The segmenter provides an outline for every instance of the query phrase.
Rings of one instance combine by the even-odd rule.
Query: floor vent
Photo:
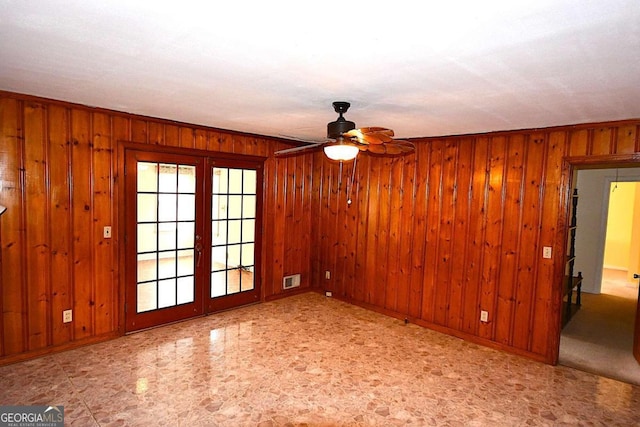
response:
[[[283,289],[289,289],[297,287],[301,286],[300,285],[300,274],[294,274],[296,275],[285,276],[283,279]]]

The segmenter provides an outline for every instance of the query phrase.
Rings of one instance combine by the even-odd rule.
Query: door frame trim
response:
[[[264,163],[268,158],[263,156],[249,155],[229,152],[213,151],[136,142],[129,140],[118,139],[114,162],[116,170],[114,174],[115,179],[114,196],[118,204],[117,212],[113,215],[117,220],[117,226],[113,231],[113,244],[117,246],[117,260],[118,266],[117,289],[118,325],[117,329],[119,336],[126,335],[126,280],[125,273],[126,251],[126,216],[125,207],[126,203],[125,174],[125,155],[128,150],[185,155],[201,156],[209,159],[215,163],[216,160],[230,160],[238,162],[246,161],[248,163],[259,164],[258,170],[262,171],[263,177],[263,188],[256,189],[264,195]],[[259,301],[264,300],[264,290],[261,286]],[[262,275],[261,269],[256,274]],[[263,217],[263,211],[259,215]],[[263,251],[261,245],[259,250]]]
[[[583,156],[564,156],[562,163],[562,169],[559,186],[561,192],[560,199],[558,223],[559,227],[555,242],[557,247],[565,247],[568,238],[569,228],[569,202],[574,181],[576,175],[575,171],[581,169],[602,169],[630,167],[640,167],[640,153],[595,155]],[[562,251],[558,251],[555,260],[554,285],[552,291],[553,316],[550,316],[550,326],[548,359],[553,366],[558,364],[560,344],[560,339],[562,328],[562,304],[563,294],[562,287],[564,283],[565,255]],[[635,328],[634,337],[640,341],[640,328]]]

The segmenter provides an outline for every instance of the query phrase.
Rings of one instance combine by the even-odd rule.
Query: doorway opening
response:
[[[626,382],[640,385],[640,365],[633,356],[634,340],[639,332],[635,326],[638,301],[638,281],[633,279],[633,273],[640,272],[640,240],[634,239],[636,232],[640,237],[640,191],[640,168],[600,169],[576,170],[574,177],[575,187],[580,190],[576,243],[576,270],[581,271],[584,278],[582,285],[582,306],[562,330],[560,340],[559,363],[592,373]]]

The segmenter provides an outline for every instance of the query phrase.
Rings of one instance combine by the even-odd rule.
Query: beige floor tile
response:
[[[220,313],[119,338],[115,340],[0,368],[0,403],[5,404],[64,404],[67,425],[136,426],[160,425],[175,426],[353,426],[438,425],[465,426],[640,425],[640,387],[592,375],[565,367],[554,367],[473,344],[312,293]]]

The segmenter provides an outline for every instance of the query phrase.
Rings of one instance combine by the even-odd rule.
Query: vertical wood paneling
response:
[[[179,127],[179,146],[183,148],[195,148],[195,136],[194,129],[189,127]]]
[[[29,266],[27,273],[27,294],[28,308],[27,313],[29,338],[28,349],[32,350],[48,346],[48,325],[49,295],[50,283],[48,273],[49,249],[50,245],[48,231],[49,213],[47,195],[48,188],[47,163],[47,153],[45,141],[45,119],[46,113],[45,106],[38,103],[30,102],[25,106],[24,117],[25,159],[24,163],[25,177],[25,209],[30,226],[26,229],[26,261]],[[42,213],[34,216],[30,213]]]
[[[321,240],[321,223],[319,222],[321,209],[322,197],[322,182],[324,176],[322,172],[323,171],[321,158],[322,154],[318,152],[313,154],[313,164],[311,173],[313,178],[313,184],[309,191],[311,199],[310,210],[311,210],[310,219],[310,241],[318,245]],[[321,275],[321,256],[320,252],[310,248],[311,267],[310,274],[310,286],[320,287],[322,282]]]
[[[542,177],[544,173],[546,161],[546,143],[545,136],[541,134],[534,134],[529,137],[526,147],[526,157],[523,181],[522,214],[520,240],[518,254],[518,267],[515,280],[515,308],[512,321],[512,340],[511,345],[522,350],[529,350],[530,325],[532,306],[532,302],[535,286],[535,279],[537,275],[537,262],[540,251],[538,243],[541,201],[541,190],[543,186]],[[528,248],[528,250],[523,250],[519,248]]]
[[[264,299],[281,295],[283,274],[302,272],[303,286],[333,290],[336,296],[469,337],[552,361],[557,337],[556,315],[561,291],[555,282],[564,266],[564,226],[566,207],[564,157],[636,153],[639,123],[630,121],[587,126],[420,140],[415,153],[397,158],[359,156],[351,205],[346,204],[350,164],[340,174],[338,165],[327,160],[321,152],[284,159],[269,158],[265,163],[265,188],[262,279]],[[0,202],[10,208],[0,221],[2,293],[0,356],[13,356],[57,345],[67,345],[118,331],[122,320],[118,255],[123,253],[124,239],[118,235],[119,219],[124,214],[118,187],[118,140],[240,154],[268,156],[284,145],[276,140],[18,96],[0,96],[0,167],[2,183]],[[74,322],[63,325],[61,310],[74,308]],[[540,247],[552,245],[555,256],[550,260],[541,259]],[[104,225],[112,225],[112,240],[101,237]],[[480,308],[489,311],[489,323],[479,322]],[[331,270],[331,280],[324,280],[324,270]]]
[[[416,196],[415,192],[416,160],[416,154],[412,153],[403,157],[402,180],[399,184],[400,201],[401,205],[400,212],[409,213],[401,216],[394,212],[393,217],[397,217],[400,223],[399,270],[397,277],[403,278],[397,281],[397,295],[395,311],[411,316],[410,305],[411,297],[412,259],[413,247],[414,247],[413,224],[414,217]]]
[[[272,253],[271,259],[273,274],[273,280],[269,283],[265,283],[266,287],[265,291],[269,294],[277,294],[277,288],[281,288],[281,284],[277,283],[278,279],[283,277],[285,273],[284,268],[284,259],[285,253],[284,240],[286,236],[285,220],[286,212],[286,197],[287,186],[286,176],[289,159],[279,159],[276,164],[277,175],[275,185],[273,189],[274,198],[275,202],[273,207],[275,216],[273,239],[270,249]]]
[[[444,144],[440,139],[431,144],[429,171],[429,178],[427,182],[427,189],[428,193],[426,219],[426,237],[424,257],[424,265],[422,289],[422,299],[421,318],[430,322],[434,321],[436,285],[436,271],[438,263],[438,258],[439,230],[440,224],[439,217],[441,209],[442,190],[442,163]]]
[[[471,186],[469,196],[469,225],[466,238],[468,242],[466,246],[464,284],[465,291],[462,321],[462,331],[475,335],[477,331],[478,321],[480,314],[480,295],[478,286],[482,264],[484,232],[486,224],[485,214],[486,208],[486,191],[488,170],[487,166],[489,145],[487,138],[477,138],[471,141],[473,145],[473,153],[470,160],[470,167],[474,172],[471,177]]]
[[[291,205],[293,217],[290,223],[295,227],[291,230],[292,234],[306,241],[309,241],[308,230],[304,226],[305,224],[303,220],[304,216],[301,211],[304,204],[304,185],[305,179],[304,166],[308,160],[306,156],[300,157],[293,157],[295,167],[293,176],[292,187],[293,191],[288,193],[288,198],[291,199]],[[297,274],[309,269],[305,266],[308,262],[308,257],[301,246],[293,246],[292,273]],[[256,146],[250,145],[252,154]]]
[[[154,123],[139,118],[135,118],[131,120],[130,128],[131,140],[137,142],[146,143],[150,143],[163,144],[164,140],[163,130],[164,126],[162,123],[158,124],[154,129],[154,140],[150,139],[150,127],[154,126]],[[159,135],[162,135],[161,139],[157,139]]]
[[[233,135],[226,134],[224,133],[220,133],[218,137],[218,143],[217,150],[215,151],[230,152],[234,152],[234,144]]]
[[[380,173],[378,177],[377,222],[375,253],[375,260],[374,269],[377,275],[374,279],[373,296],[372,300],[375,305],[386,308],[389,301],[387,300],[388,266],[388,246],[390,238],[390,201],[391,159],[387,157],[376,159],[380,167]]]
[[[410,218],[413,226],[413,248],[411,256],[410,292],[409,301],[409,316],[413,318],[421,318],[422,314],[423,296],[423,288],[422,283],[424,276],[424,267],[426,243],[427,223],[427,209],[429,193],[428,184],[432,172],[427,168],[426,172],[420,172],[416,171],[415,188],[415,210],[413,213],[413,218]],[[422,164],[430,165],[431,159],[430,145],[417,145],[415,154],[416,160],[420,159]],[[421,170],[418,164],[415,169]]]
[[[208,148],[208,137],[209,133],[204,129],[195,129],[194,138],[194,148],[198,150],[207,150]]]
[[[2,189],[0,193],[1,203],[8,208],[0,221],[0,237],[2,241],[2,283],[3,355],[20,353],[26,350],[28,338],[26,303],[27,299],[27,279],[23,220],[25,213],[23,205],[24,201],[22,175],[23,163],[22,106],[22,102],[12,99],[2,98],[0,102],[0,128],[2,132],[0,147],[0,166],[2,174]]]
[[[601,127],[594,130],[592,134],[592,150],[590,154],[595,155],[601,155],[610,154],[614,152],[613,147],[613,132],[612,128],[608,127]]]
[[[396,159],[388,161],[363,154],[360,159],[357,223],[357,255],[354,260],[356,275],[363,284],[351,293],[343,279],[352,265],[342,255],[352,238],[343,223],[349,218],[348,208],[334,202],[340,197],[330,192],[319,192],[322,221],[313,224],[320,227],[321,245],[315,245],[311,256],[339,278],[335,284],[345,299],[416,320],[420,324],[446,330],[547,361],[554,361],[559,329],[555,323],[559,312],[561,285],[559,275],[564,266],[564,241],[566,204],[564,191],[567,184],[565,156],[601,156],[636,147],[638,124],[628,123],[559,128],[546,131],[503,132],[472,137],[431,138],[418,141],[416,153],[404,158],[401,169]],[[541,259],[541,246],[551,246],[555,255],[551,260]],[[332,169],[322,169],[319,180],[331,184]],[[489,322],[479,322],[480,310],[489,312]]]
[[[367,219],[366,231],[365,236],[366,240],[365,249],[366,253],[365,270],[365,277],[364,284],[365,288],[364,295],[365,295],[364,302],[374,304],[378,301],[379,306],[381,306],[380,297],[375,295],[376,284],[379,278],[377,267],[377,247],[379,243],[378,238],[379,205],[378,202],[381,196],[380,180],[381,170],[381,164],[380,159],[371,159],[371,166],[368,181],[369,202],[366,213]]]
[[[329,290],[333,290],[332,280],[325,280],[325,271],[331,268],[331,264],[334,260],[328,256],[335,253],[330,245],[330,239],[328,233],[329,230],[335,230],[335,222],[331,220],[333,219],[331,206],[333,202],[332,191],[332,179],[333,169],[328,161],[324,159],[320,159],[319,163],[321,167],[321,181],[319,182],[321,203],[320,209],[317,213],[317,220],[316,224],[319,229],[319,239],[317,243],[319,247],[319,259],[320,261],[318,275],[318,285],[320,289]]]
[[[292,233],[295,228],[295,214],[294,210],[295,190],[296,157],[288,157],[283,160],[285,168],[285,173],[284,177],[285,181],[284,187],[282,193],[282,201],[284,221],[283,226],[288,225],[291,229]],[[284,241],[278,241],[278,245],[282,245],[283,254],[282,261],[283,275],[290,275],[295,273],[295,267],[294,262],[288,269],[286,265],[286,260],[293,259],[300,255],[295,253],[296,247],[285,247]]]
[[[540,246],[551,246],[554,252],[561,255],[555,258],[561,261],[563,271],[566,255],[566,242],[559,247],[555,245],[557,238],[559,219],[559,206],[562,198],[566,197],[566,194],[562,194],[560,185],[562,172],[562,161],[566,148],[566,132],[552,132],[548,138],[547,162],[544,169],[544,180],[545,184],[543,196],[540,226]],[[555,282],[554,271],[554,259],[542,259],[537,253],[538,259],[538,272],[534,294],[531,330],[531,351],[538,354],[545,354],[549,351],[548,344],[551,331],[552,313],[554,313],[553,286]]]
[[[261,272],[259,272],[262,276],[262,298],[266,298],[268,285],[275,281],[273,274],[273,270],[269,267],[273,265],[272,259],[273,255],[271,247],[274,237],[274,227],[275,221],[271,221],[271,227],[265,225],[262,229],[262,240],[261,249],[262,259]],[[263,205],[263,212],[266,213],[268,212],[275,213],[274,205],[276,166],[276,162],[273,158],[265,161],[265,167],[263,171],[263,188],[264,192]],[[208,132],[208,143],[211,143],[211,133]]]
[[[263,140],[256,137],[250,136],[252,137],[246,136],[244,139],[244,144],[243,152],[239,152],[246,154],[253,155],[257,154],[260,150],[260,146],[264,144]]]
[[[170,124],[164,124],[164,145],[174,147],[181,147],[180,133],[180,129],[178,126]]]
[[[145,118],[58,102],[36,100],[3,93],[0,99],[0,159],[2,187],[0,202],[10,208],[0,222],[2,292],[0,298],[2,313],[0,324],[0,357],[11,358],[57,346],[65,346],[119,333],[124,316],[120,285],[121,276],[119,256],[123,255],[124,239],[119,236],[119,220],[124,214],[124,200],[118,192],[119,143],[128,141],[146,144],[264,156],[272,155],[275,147],[284,148],[277,140]],[[312,199],[312,178],[323,174],[315,168],[313,155],[292,158],[291,175],[287,177],[286,163],[272,158],[265,162],[265,197],[262,248],[264,256],[261,270],[264,299],[282,294],[282,277],[285,269],[302,273],[304,287],[310,286],[312,224],[311,203],[321,201]],[[73,322],[62,324],[62,311],[73,308]],[[345,246],[344,264],[353,264],[354,251]],[[104,239],[102,233],[106,225],[112,226],[112,239]],[[351,215],[350,220],[355,222],[358,215]]]
[[[73,271],[74,291],[73,323],[75,339],[87,338],[94,334],[95,274],[93,262],[94,237],[93,230],[93,162],[91,134],[91,114],[86,110],[74,108],[71,113],[72,165],[71,176],[73,177],[72,192],[73,251],[74,267]]]
[[[523,170],[525,159],[524,137],[520,135],[514,135],[508,138],[506,163],[505,167],[506,171],[503,214],[504,222],[502,229],[502,241],[495,321],[494,339],[498,342],[505,344],[510,344],[511,338],[511,320],[513,316],[515,297],[515,283],[521,232]]]
[[[123,260],[127,243],[126,236],[120,233],[120,224],[125,224],[124,218],[128,210],[125,205],[125,194],[119,191],[119,183],[124,181],[124,176],[120,176],[118,167],[112,165],[119,165],[125,161],[118,156],[124,155],[124,150],[120,151],[119,146],[119,141],[127,141],[131,140],[131,122],[130,118],[126,116],[114,115],[112,118],[112,157],[111,164],[113,168],[113,186],[112,188],[113,196],[111,208],[112,233],[111,244],[114,249],[113,253],[115,265],[116,260]],[[114,267],[112,276],[116,282],[111,284],[111,291],[115,313],[114,312],[113,319],[116,324],[113,331],[123,332],[125,320],[124,309],[124,296],[125,292],[124,283],[125,270],[119,262]]]
[[[357,225],[355,221],[354,207],[347,202],[348,198],[353,196],[350,192],[354,191],[352,187],[352,182],[354,170],[354,165],[357,170],[357,162],[346,162],[343,166],[342,185],[339,191],[338,202],[338,206],[344,207],[338,211],[342,212],[337,218],[338,223],[336,228],[340,229],[343,238],[337,246],[336,251],[337,260],[336,261],[337,269],[336,284],[338,293],[344,297],[353,292],[353,285],[355,265],[355,252],[357,229]]]
[[[334,169],[335,173],[335,181],[332,187],[333,191],[332,193],[334,209],[332,211],[332,219],[333,223],[332,228],[337,231],[343,238],[338,241],[333,241],[330,251],[330,265],[335,266],[332,271],[332,286],[335,294],[344,297],[344,263],[345,243],[348,238],[346,231],[345,219],[346,202],[345,198],[346,177],[346,166],[337,164]]]
[[[230,136],[231,140],[231,151],[234,153],[244,154],[246,153],[245,146],[246,145],[245,138],[237,136],[238,135],[232,135]]]
[[[284,223],[286,227],[285,233],[288,239],[303,239],[308,242],[309,236],[309,231],[304,220],[305,215],[303,211],[305,194],[305,178],[304,166],[309,160],[307,156],[291,157],[286,159],[286,179],[285,190],[283,194],[285,198],[285,204]],[[299,274],[303,274],[309,270],[309,257],[305,254],[302,246],[298,245],[287,245],[283,240],[283,248],[284,252],[283,263],[283,267],[284,275]],[[253,149],[251,144],[243,149]],[[301,280],[308,279],[307,277],[301,277]]]
[[[334,261],[328,255],[335,253],[331,250],[328,229],[335,230],[333,221],[331,221],[331,207],[333,200],[331,190],[333,169],[327,160],[320,159],[319,163],[321,167],[320,197],[321,203],[320,209],[317,213],[317,220],[316,224],[319,229],[319,240],[317,241],[319,246],[319,258],[318,285],[320,289],[329,290],[333,290],[332,280],[325,280],[325,271],[331,268],[330,263]]]
[[[357,162],[357,192],[353,204],[357,209],[355,213],[357,222],[357,236],[355,264],[355,275],[356,279],[353,285],[354,286],[353,297],[356,301],[365,301],[367,297],[366,288],[368,268],[367,264],[368,256],[367,247],[368,217],[367,213],[370,200],[369,181],[370,161],[370,157],[360,156]]]
[[[484,238],[484,250],[482,262],[482,271],[480,289],[480,309],[488,311],[490,321],[479,323],[479,336],[488,339],[493,339],[496,325],[496,311],[502,245],[503,217],[505,182],[506,137],[502,136],[497,136],[490,139],[489,178],[489,184],[487,190],[487,223]]]
[[[636,152],[637,129],[637,125],[625,125],[617,128],[617,133],[615,154],[630,154]]]
[[[465,292],[462,331],[474,335],[478,333],[480,310],[480,288],[484,247],[484,239],[487,222],[486,215],[489,178],[488,160],[489,156],[489,138],[477,138],[473,140],[474,150],[472,161],[472,168],[474,172],[472,178],[470,200],[470,209],[466,263],[466,271],[464,283]]]
[[[449,309],[447,325],[456,330],[461,330],[463,321],[466,292],[467,288],[464,280],[467,269],[467,255],[469,230],[470,224],[469,218],[470,212],[471,176],[471,170],[473,151],[473,140],[465,137],[458,145],[455,162],[456,168],[453,203],[455,207],[454,226],[452,237],[451,258],[451,270],[449,302]]]
[[[113,198],[112,185],[113,179],[111,161],[113,151],[112,140],[112,126],[111,119],[107,114],[95,113],[92,118],[93,127],[92,131],[93,139],[92,147],[93,181],[93,216],[94,270],[101,273],[96,275],[94,280],[95,334],[100,335],[113,331],[117,325],[115,317],[116,304],[112,288],[117,276],[117,262],[114,262],[113,256],[112,239],[103,238],[103,230],[105,226],[112,226],[112,216],[111,205]]]
[[[590,129],[579,129],[573,131],[569,133],[569,156],[582,156],[589,155]]]
[[[231,142],[232,152],[238,154],[246,154],[250,153],[249,145],[248,142],[250,138],[240,135],[231,135]]]
[[[139,123],[138,121],[134,120],[132,124],[132,136],[131,140],[135,141],[144,142],[157,145],[165,145],[165,127],[163,123],[152,122]],[[145,133],[142,133],[143,129]]]
[[[329,257],[329,265],[336,266],[332,269],[331,286],[336,295],[344,296],[344,243],[348,238],[346,233],[344,220],[346,203],[344,199],[346,180],[345,166],[341,166],[336,163],[333,168],[335,180],[332,183],[332,192],[331,196],[333,201],[330,219],[332,223],[331,228],[338,231],[342,238],[338,241],[331,242],[331,247],[327,253]]]
[[[434,323],[447,326],[450,306],[449,302],[451,294],[451,264],[453,255],[451,250],[454,237],[453,232],[456,211],[455,198],[456,187],[452,184],[456,182],[457,154],[457,144],[447,140],[442,149],[442,163],[440,183],[438,187],[439,195],[439,223],[437,237],[437,243],[434,298]]]
[[[69,138],[69,115],[67,109],[57,105],[51,105],[48,109],[48,124],[49,170],[49,201],[50,223],[55,229],[49,227],[51,256],[50,267],[50,280],[52,284],[51,299],[51,320],[53,332],[52,345],[59,345],[72,340],[72,323],[62,323],[62,311],[73,308],[72,274],[71,241],[72,228],[70,212],[71,195],[70,190],[71,185],[68,166],[71,162]]]
[[[386,301],[385,305],[389,310],[398,311],[398,300],[403,298],[402,294],[406,292],[406,285],[396,279],[400,276],[401,249],[402,241],[401,226],[402,216],[397,213],[404,210],[402,192],[404,162],[398,158],[393,158],[391,164],[390,171],[389,194],[389,211],[387,214],[389,218],[389,235],[387,249],[387,274],[386,283],[395,283],[396,292],[386,292],[385,297]]]
[[[297,216],[300,220],[301,238],[296,243],[301,249],[300,267],[298,271],[302,275],[301,279],[302,281],[301,285],[310,288],[311,284],[311,245],[300,242],[312,242],[312,212],[314,212],[311,206],[313,201],[312,197],[313,163],[313,156],[309,155],[301,160],[300,173],[302,178],[298,188],[300,196],[299,203],[297,207]],[[259,151],[254,154],[268,156],[268,144],[264,143],[257,146]]]

